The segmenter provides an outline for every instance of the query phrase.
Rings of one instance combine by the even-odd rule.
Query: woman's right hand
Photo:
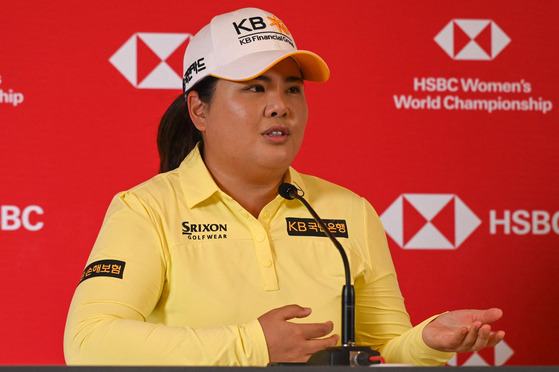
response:
[[[304,318],[310,315],[312,309],[303,307],[296,305],[289,305],[274,309],[264,314],[258,318],[266,339],[269,355],[270,362],[306,362],[313,353],[326,348],[335,346],[339,340],[339,335],[333,335],[326,337],[333,329],[333,322],[329,321],[322,323],[295,323],[287,321],[294,318]]]

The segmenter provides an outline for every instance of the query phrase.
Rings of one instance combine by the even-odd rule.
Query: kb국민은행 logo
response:
[[[143,89],[182,89],[183,61],[184,52],[192,35],[185,33],[134,33],[109,59],[110,63],[136,88]]]
[[[453,60],[492,60],[512,41],[494,21],[486,19],[453,19],[435,36],[434,40]]]
[[[456,249],[474,232],[481,223],[480,219],[471,211],[459,197],[453,194],[401,194],[380,217],[387,234],[403,249]]]

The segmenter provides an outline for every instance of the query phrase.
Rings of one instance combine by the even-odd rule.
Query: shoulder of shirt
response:
[[[126,197],[126,195],[133,194],[138,198],[144,200],[159,196],[163,194],[166,195],[170,192],[179,188],[180,180],[177,167],[177,169],[172,170],[165,173],[161,173],[156,175],[150,179],[143,182],[127,190],[118,193],[116,197]]]

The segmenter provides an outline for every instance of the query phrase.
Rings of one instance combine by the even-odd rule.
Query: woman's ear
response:
[[[206,114],[207,104],[202,101],[199,97],[198,92],[194,91],[190,91],[187,97],[187,101],[188,113],[194,125],[200,132],[204,132],[206,129]]]

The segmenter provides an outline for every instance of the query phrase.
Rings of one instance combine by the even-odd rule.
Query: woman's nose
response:
[[[265,111],[266,116],[277,118],[286,116],[289,112],[285,99],[281,93],[275,92],[270,92],[269,99],[266,108],[266,113]]]

